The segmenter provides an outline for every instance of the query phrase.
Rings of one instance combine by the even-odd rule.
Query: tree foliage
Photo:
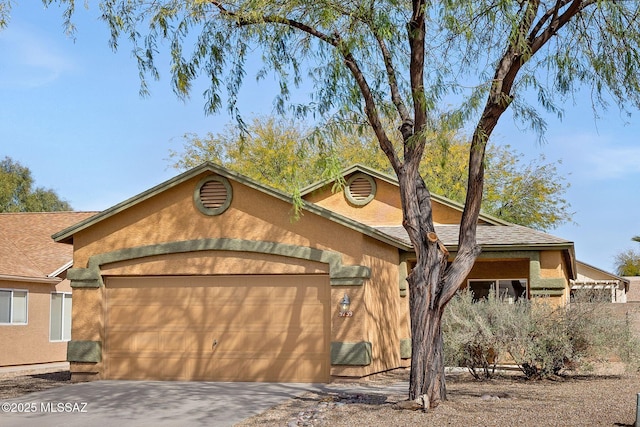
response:
[[[442,347],[441,319],[445,309],[482,250],[475,239],[484,186],[486,146],[501,117],[510,108],[515,118],[544,133],[544,121],[534,105],[561,116],[560,104],[583,85],[590,88],[594,106],[640,107],[640,2],[608,0],[450,0],[445,2],[381,0],[322,0],[311,2],[296,0],[104,0],[100,2],[102,17],[111,30],[111,44],[116,49],[123,38],[130,42],[141,73],[141,93],[148,93],[147,78],[159,79],[159,66],[165,59],[160,53],[166,45],[169,49],[172,86],[177,95],[187,99],[198,76],[206,79],[205,110],[213,113],[225,108],[243,124],[237,107],[238,93],[249,68],[249,60],[258,55],[262,65],[254,75],[259,79],[275,76],[279,89],[274,106],[281,112],[290,107],[295,114],[316,114],[324,130],[346,123],[370,127],[399,181],[405,228],[416,253],[416,265],[407,279],[409,283],[412,347],[409,397],[423,396],[431,408],[446,396]],[[456,258],[448,263],[449,254],[427,236],[435,232],[428,185],[418,173],[430,137],[458,127],[467,122],[472,130],[466,195]],[[292,104],[290,93],[304,78],[313,84],[312,103],[303,105]],[[394,133],[389,132],[382,117],[392,118]],[[69,5],[67,16],[73,11],[74,0],[58,0]],[[453,99],[457,104],[443,110],[443,105]]]
[[[640,276],[640,251],[632,249],[627,249],[615,255],[614,262],[616,273],[621,276]]]
[[[201,138],[193,134],[184,135],[183,152],[170,151],[170,158],[174,160],[173,166],[182,170],[194,167],[205,161],[212,161],[278,189],[292,192],[312,179],[317,179],[323,173],[322,159],[317,150],[304,135],[309,131],[293,121],[278,121],[274,117],[264,118],[255,117],[249,125],[246,133],[242,134],[236,126],[229,125],[221,132],[216,134],[210,133]]]
[[[273,117],[255,117],[246,127],[246,135],[242,135],[236,126],[229,125],[219,134],[210,133],[202,137],[192,134],[184,135],[182,151],[170,151],[170,157],[175,168],[185,170],[206,161],[213,161],[276,188],[290,192],[320,179],[326,169],[328,159],[335,159],[342,168],[359,163],[390,174],[395,174],[385,155],[380,150],[374,136],[369,132],[333,133],[331,141],[326,141],[323,148],[312,141],[313,131],[292,120],[283,120]],[[570,205],[562,196],[568,186],[565,177],[559,174],[554,163],[545,163],[544,155],[528,163],[522,163],[522,156],[511,147],[489,144],[487,148],[485,193],[482,206],[485,212],[510,222],[547,231],[571,219]],[[465,199],[469,142],[451,132],[441,144],[442,138],[433,138],[426,144],[430,155],[424,157],[420,166],[420,173],[432,192],[462,203]]]
[[[0,163],[0,212],[34,212],[57,211],[67,211],[72,210],[69,203],[59,198],[55,191],[41,187],[33,187],[34,181],[31,175],[31,171],[26,167],[6,156]]]

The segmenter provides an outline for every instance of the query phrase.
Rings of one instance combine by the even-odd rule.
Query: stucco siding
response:
[[[217,216],[204,215],[195,205],[193,198],[194,188],[204,175],[197,176],[130,207],[74,234],[74,271],[81,275],[90,270],[90,260],[112,260],[98,265],[100,276],[108,279],[127,276],[144,276],[269,275],[330,275],[330,311],[331,341],[338,343],[371,343],[372,362],[363,366],[331,366],[331,375],[362,376],[400,366],[399,350],[401,338],[406,338],[408,331],[401,331],[399,325],[408,325],[407,298],[399,297],[398,249],[316,214],[306,212],[298,219],[293,218],[292,205],[238,182],[232,180],[233,199],[227,211]],[[109,325],[105,321],[105,285],[97,282],[97,288],[74,287],[74,340],[104,344]],[[86,378],[95,379],[104,377],[104,361],[94,363],[72,362],[72,372],[87,373]],[[334,270],[339,267],[367,269],[371,278],[353,280],[335,277]],[[350,317],[338,317],[338,305],[345,292],[349,294],[354,315]],[[130,252],[136,256],[120,256]],[[308,255],[296,255],[296,251]]]
[[[0,366],[22,365],[65,361],[67,342],[50,342],[50,320],[51,292],[70,292],[69,282],[65,281],[55,284],[33,283],[18,281],[10,281],[0,280],[0,289],[27,290],[27,324],[0,324]]]

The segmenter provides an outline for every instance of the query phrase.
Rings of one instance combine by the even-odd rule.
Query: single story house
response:
[[[55,242],[73,244],[73,267],[67,272],[74,292],[72,339],[67,345],[73,380],[118,379],[326,382],[338,377],[359,377],[410,365],[411,345],[407,276],[416,257],[402,225],[402,215],[397,180],[358,164],[342,172],[346,184],[341,192],[332,192],[333,181],[322,181],[303,190],[301,216],[295,219],[292,197],[212,163],[205,163],[53,235]],[[465,283],[481,296],[493,287],[514,300],[521,297],[546,297],[556,305],[568,302],[571,282],[576,276],[573,242],[484,215],[479,218],[478,239],[484,250]],[[455,256],[462,205],[433,195],[433,208],[437,234],[451,254]]]
[[[67,342],[70,338],[72,300],[70,282],[66,278],[66,270],[71,267],[73,250],[70,245],[55,242],[50,238],[53,233],[74,224],[95,214],[82,212],[52,212],[48,213],[0,213],[0,367],[58,362],[66,362]]]
[[[623,277],[618,276],[583,262],[577,260],[576,264],[577,270],[577,277],[571,280],[571,292],[572,296],[581,290],[585,290],[591,292],[595,292],[613,303],[627,303],[627,293],[629,289],[629,280]]]

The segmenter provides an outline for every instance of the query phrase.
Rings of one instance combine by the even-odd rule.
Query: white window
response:
[[[71,338],[71,323],[72,297],[71,293],[52,293],[51,296],[50,332],[50,341],[69,341]]]
[[[0,289],[0,324],[27,324],[27,296],[28,292],[24,290]]]
[[[470,279],[468,282],[468,286],[474,295],[474,300],[479,300],[488,297],[491,291],[496,292],[497,296],[511,303],[515,302],[522,297],[526,297],[527,285],[527,279],[512,279],[490,280],[478,280]]]

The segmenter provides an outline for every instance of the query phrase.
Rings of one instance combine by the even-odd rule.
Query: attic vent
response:
[[[227,197],[227,191],[222,182],[218,181],[207,181],[200,189],[200,198],[202,203],[205,208],[210,209],[218,209],[223,206],[226,201]]]
[[[232,197],[232,189],[228,180],[221,176],[208,176],[199,182],[196,188],[194,195],[194,200],[199,210],[207,215],[218,215],[224,212],[230,205]]]
[[[345,190],[345,196],[349,202],[355,205],[362,206],[367,204],[374,198],[376,191],[376,185],[374,179],[370,176],[359,173],[352,176],[347,182]]]

